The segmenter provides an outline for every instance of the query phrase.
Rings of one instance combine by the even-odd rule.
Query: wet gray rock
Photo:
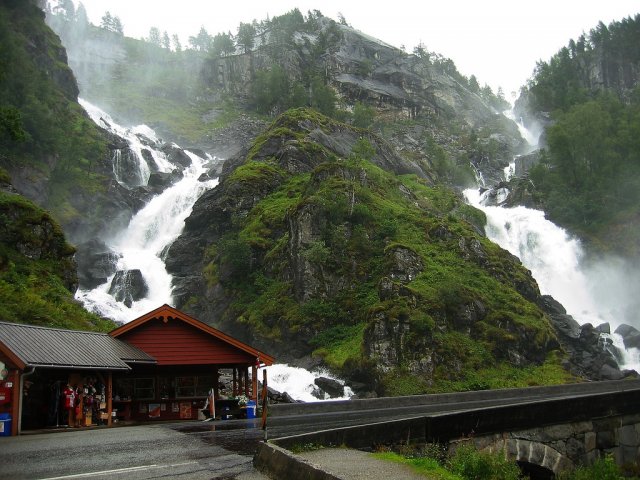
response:
[[[147,185],[148,189],[155,194],[159,194],[172,185],[181,179],[183,175],[181,171],[176,170],[172,172],[155,172],[151,173]]]
[[[184,169],[190,166],[192,162],[191,158],[180,148],[173,144],[165,144],[161,147],[161,151],[167,155],[167,159],[172,163],[182,166]]]
[[[571,316],[566,314],[566,310],[559,302],[549,295],[545,295],[540,298],[539,305],[548,316],[556,332],[561,345],[568,355],[568,359],[565,366],[574,374],[593,380],[612,380],[626,377],[633,374],[632,372],[620,370],[618,363],[622,358],[622,353],[613,345],[611,340],[602,336],[603,330],[607,330],[605,326],[595,327],[589,323],[581,325]]]
[[[515,158],[515,168],[514,172],[515,176],[520,177],[524,176],[533,167],[539,163],[540,159],[540,150],[535,151],[525,155],[520,155]]]
[[[616,328],[614,332],[622,337],[624,342],[625,349],[634,348],[640,348],[640,331],[634,327],[626,324],[623,324]]]
[[[389,275],[392,279],[404,283],[408,283],[415,279],[419,273],[423,271],[423,264],[419,255],[413,251],[405,247],[396,247],[387,252],[392,264]]]
[[[319,387],[323,391],[327,393],[331,398],[338,397],[342,397],[344,394],[344,386],[339,382],[333,379],[325,377],[319,377],[314,380],[315,385]]]
[[[116,272],[108,292],[114,297],[116,301],[124,303],[127,307],[131,307],[134,301],[137,301],[145,297],[148,293],[148,287],[140,269],[120,271]]]
[[[85,289],[92,289],[107,282],[108,278],[116,272],[116,267],[118,259],[118,255],[113,251],[100,239],[95,238],[78,245],[75,258],[78,266],[78,279],[80,288]]]

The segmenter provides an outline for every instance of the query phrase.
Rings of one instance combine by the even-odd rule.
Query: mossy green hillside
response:
[[[484,217],[448,188],[434,187],[415,175],[395,176],[354,153],[345,159],[312,142],[297,126],[306,111],[294,110],[291,118],[285,114],[270,131],[258,138],[245,163],[230,174],[220,187],[239,204],[246,205],[245,197],[251,197],[252,207],[231,219],[231,231],[210,248],[207,269],[209,284],[220,283],[234,299],[224,315],[227,322],[239,322],[256,336],[300,352],[312,352],[344,375],[354,375],[379,361],[367,356],[367,342],[377,320],[396,321],[408,325],[408,332],[398,350],[398,362],[378,378],[380,391],[393,394],[495,387],[501,382],[491,376],[504,375],[509,386],[567,381],[558,356],[551,353],[558,347],[554,332],[545,314],[525,295],[538,289],[526,270],[508,254],[478,233],[478,226],[484,224]],[[394,270],[394,251],[409,251],[418,258],[417,274],[408,281],[391,280],[396,293],[386,294],[380,285]],[[270,144],[285,144],[308,157],[309,172],[299,173],[286,170],[287,158],[264,155]],[[430,355],[436,369],[418,379],[408,366],[419,354]],[[465,307],[482,304],[483,314],[469,324],[461,325],[459,319]],[[510,351],[525,349],[521,365],[511,365]],[[411,392],[402,387],[406,372],[413,379]],[[331,119],[322,118],[322,128],[332,128]]]
[[[0,192],[0,222],[3,226],[0,236],[0,320],[11,322],[65,328],[86,330],[109,331],[116,326],[114,322],[103,319],[86,311],[79,303],[74,300],[72,290],[76,282],[75,264],[72,259],[74,248],[67,243],[59,226],[49,214],[21,196],[15,194]]]

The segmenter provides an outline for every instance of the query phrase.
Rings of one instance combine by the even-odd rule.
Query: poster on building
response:
[[[191,419],[192,417],[191,403],[189,402],[180,402],[180,418],[183,419]]]
[[[161,404],[151,403],[148,405],[148,409],[149,415],[148,413],[149,418],[159,418],[161,413]]]
[[[180,409],[179,407],[179,403],[177,402],[172,402],[172,413],[179,413]]]

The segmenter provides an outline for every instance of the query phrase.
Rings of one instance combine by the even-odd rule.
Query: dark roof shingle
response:
[[[27,366],[31,367],[44,366],[51,367],[97,369],[112,370],[129,370],[127,363],[143,362],[148,363],[155,363],[155,359],[139,349],[104,333],[59,329],[28,325],[0,322],[0,343],[7,348]]]

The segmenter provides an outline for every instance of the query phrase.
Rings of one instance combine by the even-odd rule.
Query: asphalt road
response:
[[[265,436],[259,425],[260,419],[206,422],[194,421],[84,430],[69,430],[59,433],[26,434],[19,437],[0,437],[0,480],[107,479],[146,479],[167,478],[183,480],[219,479],[224,480],[255,480],[267,479],[252,468],[252,459],[258,444]],[[617,382],[595,382],[587,385],[569,386],[549,390],[533,389],[517,389],[488,392],[470,392],[458,395],[426,397],[421,405],[416,398],[379,399],[371,402],[361,401],[283,406],[279,414],[274,406],[268,420],[267,435],[272,438],[339,427],[500,405],[522,403],[551,398],[574,398],[582,395],[640,388],[640,380]]]
[[[165,478],[185,480],[219,479],[258,480],[266,478],[253,469],[252,458],[258,443],[263,437],[263,432],[250,420],[235,420],[222,422],[187,422],[168,424],[158,424],[84,430],[70,430],[57,433],[26,434],[18,437],[0,437],[0,480],[104,479],[121,479],[132,480]]]

